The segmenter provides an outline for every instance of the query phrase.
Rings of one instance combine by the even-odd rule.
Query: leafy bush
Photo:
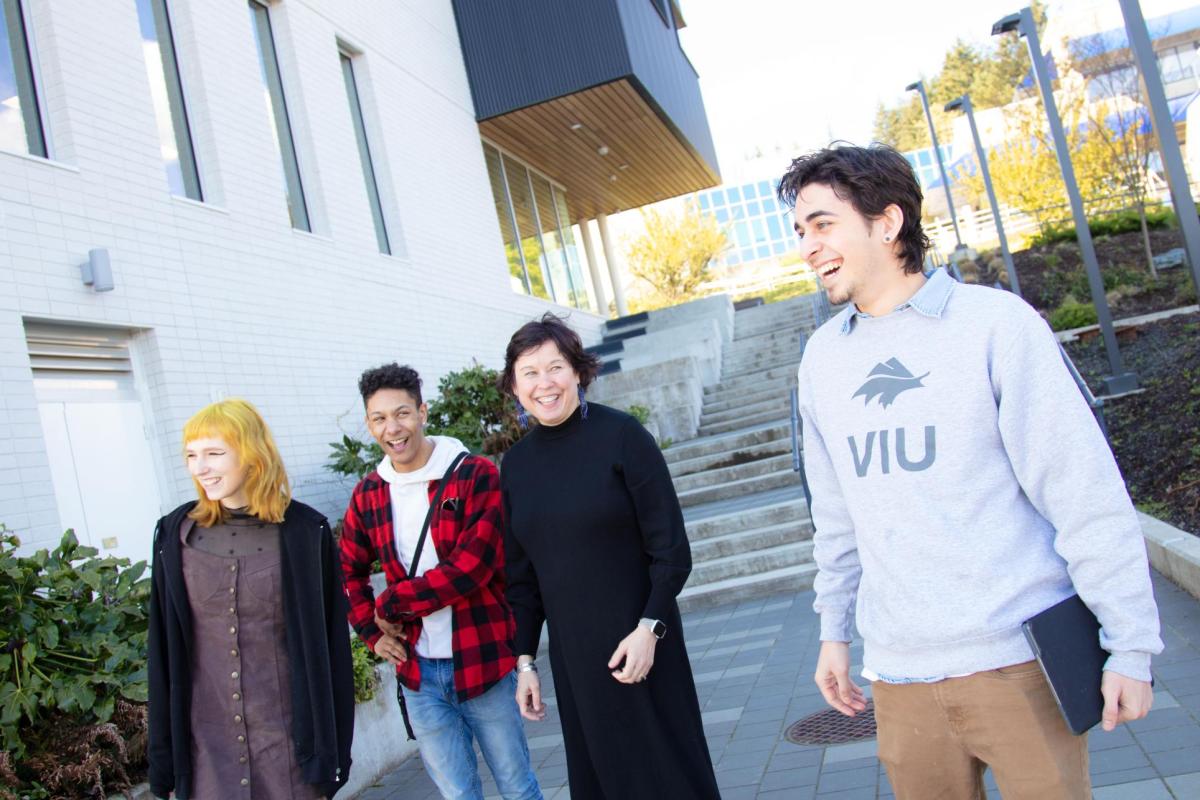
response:
[[[1050,324],[1053,330],[1057,331],[1066,330],[1097,324],[1098,320],[1097,312],[1093,304],[1079,303],[1069,298],[1050,314]]]
[[[361,639],[356,636],[352,636],[351,646],[354,687],[354,694],[356,703],[362,703],[373,699],[381,684],[381,680],[377,674],[376,666],[383,661],[372,652]]]
[[[97,549],[81,546],[72,531],[67,531],[54,551],[40,550],[29,556],[17,557],[18,538],[0,525],[0,680],[0,737],[5,751],[0,761],[0,775],[8,773],[5,785],[15,780],[22,794],[31,797],[87,797],[129,786],[131,770],[142,768],[145,750],[145,704],[148,692],[145,659],[148,635],[146,563],[99,556]]]
[[[1088,223],[1089,230],[1093,236],[1108,236],[1142,230],[1138,213],[1133,210],[1126,210],[1090,219]],[[1076,231],[1073,225],[1056,226],[1050,225],[1029,239],[1029,247],[1074,241],[1076,237]],[[1146,214],[1147,229],[1153,230],[1168,229],[1177,224],[1173,211],[1166,209],[1147,209]]]
[[[628,407],[627,412],[637,420],[643,426],[650,420],[651,410],[647,407],[639,404],[635,404]]]
[[[495,456],[505,452],[524,434],[518,423],[514,403],[498,389],[499,372],[475,362],[471,366],[444,376],[438,384],[439,397],[429,403],[428,433],[452,436],[458,439],[472,451]]]
[[[326,468],[336,474],[360,480],[376,468],[383,457],[383,450],[377,442],[366,442],[343,435],[342,441],[331,443],[332,452],[327,461]]]

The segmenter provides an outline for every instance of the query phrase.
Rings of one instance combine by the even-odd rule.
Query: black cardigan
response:
[[[316,786],[328,799],[344,784],[349,774],[355,703],[347,614],[339,557],[327,520],[310,506],[292,501],[280,526],[283,595],[288,656],[291,664],[292,734],[296,758],[305,781]],[[173,789],[177,800],[189,800],[191,793],[191,749],[190,726],[192,621],[182,571],[180,526],[195,503],[186,503],[158,521],[154,539],[150,613],[148,670],[149,686],[149,780],[152,794],[165,798]]]

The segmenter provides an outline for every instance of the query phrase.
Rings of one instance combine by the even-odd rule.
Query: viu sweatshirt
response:
[[[958,283],[938,269],[910,300],[880,318],[862,314],[852,304],[812,334],[798,372],[806,472],[813,500],[816,609],[823,641],[850,641],[854,623],[864,639],[864,673],[893,681],[931,681],[1020,663],[1034,657],[1020,629],[1022,622],[1077,592],[1101,621],[1101,645],[1111,653],[1105,668],[1139,680],[1150,680],[1150,658],[1163,648],[1139,522],[1108,444],[1068,371],[1053,333],[1032,308],[1009,292]]]

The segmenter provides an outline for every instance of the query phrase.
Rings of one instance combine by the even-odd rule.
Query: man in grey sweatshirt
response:
[[[927,278],[920,269],[929,242],[920,225],[921,192],[909,164],[891,148],[838,146],[797,158],[780,181],[779,197],[793,207],[801,251],[835,304],[849,305],[810,337],[798,375],[807,476],[811,487],[817,567],[815,610],[820,614],[822,645],[815,678],[829,705],[851,716],[865,708],[865,696],[849,675],[853,623],[864,637],[863,676],[872,681],[881,757],[898,798],[981,797],[983,769],[990,765],[1006,800],[1089,797],[1086,738],[1070,735],[1019,627],[1022,622],[1077,592],[1102,622],[1101,643],[1111,654],[1103,673],[1104,729],[1145,715],[1151,706],[1150,659],[1163,648],[1138,520],[1108,445],[1063,363],[1054,335],[1034,310],[1011,293],[956,282],[940,269]]]

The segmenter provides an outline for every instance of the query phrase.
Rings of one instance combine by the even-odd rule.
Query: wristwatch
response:
[[[648,618],[643,618],[639,620],[639,624],[648,628],[658,640],[664,637],[667,630],[666,626],[662,621]]]

